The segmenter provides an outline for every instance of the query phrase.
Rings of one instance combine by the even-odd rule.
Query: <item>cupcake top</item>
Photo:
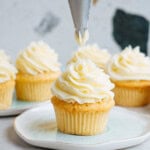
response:
[[[52,93],[58,98],[67,102],[76,102],[80,104],[87,103],[93,103],[98,102],[104,100],[109,100],[109,99],[113,100],[114,93],[111,91],[114,87],[114,84],[110,83],[109,76],[105,74],[103,70],[97,67],[91,60],[85,59],[79,59],[75,62],[73,62],[69,64],[68,65],[65,72],[56,80],[52,86]]]
[[[3,83],[10,80],[15,80],[17,71],[15,67],[9,62],[9,57],[4,53],[5,52],[0,50],[0,83]]]
[[[16,61],[16,65],[19,71],[19,72],[23,73],[32,74],[30,75],[35,75],[43,73],[52,72],[56,72],[60,71],[60,64],[58,62],[58,57],[54,50],[50,48],[47,44],[41,41],[39,42],[33,42],[26,48],[20,53]]]
[[[146,56],[145,55],[145,54],[140,52],[140,48],[138,47],[133,48],[130,46],[128,46],[120,53],[113,56],[110,60],[107,65],[107,72],[113,80],[150,80],[150,58]]]
[[[9,62],[10,61],[10,57],[6,55],[4,51],[2,50],[0,50],[0,61],[8,61]]]
[[[97,66],[103,69],[104,69],[106,64],[110,58],[110,55],[107,50],[103,49],[102,50],[97,46],[99,45],[94,44],[92,45],[90,45],[84,46],[78,49],[78,51],[74,53],[74,54],[71,60],[69,61],[71,62],[73,61],[74,62],[78,60],[79,58],[83,59],[81,58],[89,59],[94,62]]]

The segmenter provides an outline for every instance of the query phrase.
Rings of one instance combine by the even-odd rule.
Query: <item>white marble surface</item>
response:
[[[25,0],[0,0],[0,49],[5,49],[10,56],[15,59],[18,52],[25,47],[32,41],[37,40],[43,40],[49,43],[51,47],[55,49],[59,54],[61,63],[65,64],[70,57],[72,53],[78,47],[74,39],[74,33],[72,20],[67,0],[29,0],[31,1]],[[149,10],[150,1],[146,0],[129,0],[131,1],[125,0],[101,0],[96,6],[91,8],[91,12],[90,16],[89,27],[90,36],[89,43],[98,43],[100,47],[104,48],[108,48],[111,54],[112,53],[119,51],[119,47],[115,42],[112,37],[112,27],[111,29],[112,22],[112,18],[115,12],[116,8],[121,8],[130,12],[130,13],[141,14],[150,20],[150,8]],[[55,17],[59,18],[59,22],[57,26],[53,28],[53,30],[45,35],[41,35],[36,32],[35,29],[40,23],[47,13],[51,12]]]
[[[74,38],[73,33],[73,26],[67,0],[27,0],[0,0],[0,49],[5,49],[8,54],[15,60],[17,53],[32,41],[35,40],[43,40],[49,43],[59,54],[61,63],[64,65],[71,55],[73,51],[77,48]],[[101,47],[105,47],[109,49],[111,53],[119,51],[119,48],[112,38],[112,30],[111,26],[112,22],[110,18],[113,16],[116,8],[122,8],[132,13],[141,14],[150,20],[150,8],[149,10],[150,1],[146,0],[129,0],[131,1],[123,0],[100,0],[100,3],[96,7],[92,7],[91,12],[89,25],[90,37],[89,43],[98,43]],[[14,150],[33,150],[39,148],[34,148],[25,143],[18,137],[14,131],[13,127],[13,123],[14,117],[0,118],[0,150],[7,150],[9,149]],[[45,15],[50,12],[54,14],[55,17],[59,19],[58,25],[50,32],[44,35],[41,35],[36,32],[35,29],[39,24]],[[145,150],[150,149],[150,139],[144,143],[136,147],[130,148],[130,150]]]

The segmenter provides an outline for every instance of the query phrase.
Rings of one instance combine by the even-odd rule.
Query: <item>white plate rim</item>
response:
[[[52,145],[61,145],[62,149],[67,149],[66,146],[70,146],[77,149],[80,148],[86,148],[84,149],[91,148],[99,148],[100,145],[101,149],[106,149],[107,146],[111,145],[112,149],[116,149],[116,148],[115,144],[119,144],[120,146],[117,147],[117,149],[130,147],[133,146],[143,143],[144,141],[150,137],[150,131],[146,133],[142,133],[140,136],[127,139],[119,140],[113,140],[108,142],[92,144],[87,144],[89,145],[84,144],[80,144],[68,143],[61,141],[55,141],[39,140],[35,140],[28,137],[22,134],[18,129],[17,124],[17,120],[21,117],[25,115],[27,114],[25,113],[29,113],[33,111],[37,111],[39,109],[45,109],[43,108],[48,106],[41,106],[43,107],[38,107],[27,110],[20,115],[15,118],[14,123],[14,128],[18,136],[20,137],[29,144],[38,147],[49,148],[51,147],[47,146],[44,147],[39,145],[35,144],[37,143],[42,143],[42,146],[44,143],[48,143]],[[135,112],[131,110],[127,110],[126,108],[122,108],[117,106],[114,106],[124,111],[131,112],[133,114],[140,115],[140,117],[144,117],[150,120],[150,116],[146,114],[142,114],[137,112]],[[56,147],[52,147],[50,148],[55,148]],[[138,144],[136,143],[137,141],[138,143]],[[114,146],[115,148],[113,148]],[[149,122],[150,124],[150,121]],[[126,145],[128,146],[125,146]]]
[[[12,107],[12,106],[9,108],[5,110],[0,110],[0,117],[4,117],[17,115],[20,114],[25,111],[31,109],[35,108],[41,106],[39,105],[43,106],[51,102],[49,101],[51,100],[45,100],[47,101],[39,102],[34,102],[33,104],[33,101],[31,105],[29,101],[29,105],[25,105],[24,107],[16,108]],[[14,100],[19,101],[17,99]],[[21,104],[21,99],[20,102]]]

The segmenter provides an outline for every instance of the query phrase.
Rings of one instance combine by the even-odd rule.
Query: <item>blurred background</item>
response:
[[[42,40],[48,43],[50,47],[54,49],[58,52],[61,63],[65,64],[72,54],[78,47],[74,38],[74,29],[68,2],[67,0],[4,0],[0,0],[0,49],[4,50],[15,60],[18,52],[26,47],[31,41],[35,41]],[[142,47],[142,51],[150,55],[150,49],[149,51],[150,43],[149,36],[150,4],[150,0],[99,0],[98,4],[91,7],[90,13],[89,28],[90,37],[88,43],[96,43],[102,48],[107,48],[112,54],[121,50],[125,46],[129,44],[129,43],[134,46],[138,44]]]

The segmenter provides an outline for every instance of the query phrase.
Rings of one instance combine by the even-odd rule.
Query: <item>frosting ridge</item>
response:
[[[75,52],[72,58],[69,62],[69,63],[73,61],[74,62],[78,60],[79,58],[84,59],[89,59],[94,62],[97,66],[103,69],[105,69],[105,66],[109,59],[110,59],[110,55],[106,49],[100,49],[97,44],[92,44],[94,45],[87,45],[79,48],[78,51]]]
[[[11,80],[15,80],[16,79],[16,75],[17,71],[15,67],[9,62],[9,58],[5,53],[4,51],[0,51],[0,83],[1,83]]]
[[[51,72],[55,72],[60,71],[60,64],[58,62],[58,57],[54,50],[50,48],[47,44],[41,41],[37,42],[33,42],[19,54],[18,59],[17,57],[16,65],[19,71],[23,73],[27,73],[33,75],[40,74],[38,73]]]
[[[130,46],[128,46],[120,53],[113,56],[110,60],[107,65],[107,69],[106,69],[108,74],[109,74],[112,79],[117,80],[150,80],[150,58],[144,54],[145,53],[140,52],[140,48],[138,46],[134,48],[133,48]]]
[[[99,68],[91,61],[87,59],[79,59],[78,61],[68,64],[66,71],[56,80],[52,86],[52,91],[53,95],[54,95],[60,99],[69,102],[77,102],[81,104],[86,103],[93,103],[98,102],[102,100],[109,99],[113,99],[114,94],[113,93],[111,90],[114,88],[114,84],[111,83],[109,79],[109,76],[105,74],[103,70]]]

